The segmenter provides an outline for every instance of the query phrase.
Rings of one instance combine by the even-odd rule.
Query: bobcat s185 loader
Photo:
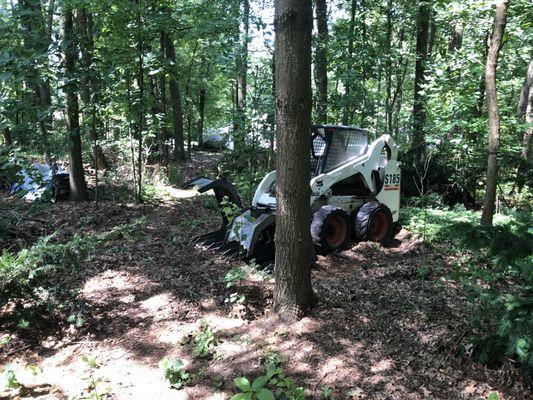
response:
[[[343,126],[315,125],[311,129],[312,143],[310,151],[310,204],[313,215],[310,225],[311,233],[318,254],[324,254],[345,247],[348,242],[356,240],[366,240],[386,243],[392,238],[393,224],[398,221],[400,204],[400,165],[397,159],[398,147],[390,135],[383,135],[369,144],[367,131],[357,128]],[[234,186],[223,178],[214,180],[203,177],[196,178],[184,184],[183,188],[195,188],[202,193],[212,189],[222,212],[222,226],[216,231],[196,237],[191,241],[231,256],[247,259],[253,258],[262,266],[269,266],[274,260],[276,209],[276,171],[272,171],[265,176],[257,188],[250,208],[243,210],[241,200]],[[225,211],[228,203],[233,203],[240,212],[237,216],[229,216]]]

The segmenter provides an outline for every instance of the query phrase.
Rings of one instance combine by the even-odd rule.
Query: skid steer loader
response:
[[[318,255],[344,248],[349,241],[366,240],[386,243],[392,238],[393,224],[398,221],[400,204],[400,165],[397,159],[398,147],[390,135],[384,135],[368,144],[368,131],[351,127],[327,125],[314,125],[311,130],[312,144],[310,151],[310,204],[313,215],[310,225],[311,233]],[[227,203],[232,203],[242,212],[230,219],[226,212],[222,212],[222,226],[216,231],[196,237],[191,241],[219,251],[226,255],[246,259],[254,258],[261,265],[268,266],[274,262],[276,206],[276,171],[272,171],[265,176],[257,188],[250,208],[243,210],[241,200],[234,186],[224,178],[213,180],[201,176],[183,184],[183,189],[196,188],[201,193],[212,189],[221,210],[227,209]]]

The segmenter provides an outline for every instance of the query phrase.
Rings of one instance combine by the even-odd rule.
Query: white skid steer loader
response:
[[[344,248],[349,241],[364,240],[386,243],[392,238],[393,226],[398,220],[400,204],[400,165],[397,159],[398,147],[390,135],[383,135],[368,145],[368,131],[353,127],[326,125],[314,125],[311,130],[312,144],[310,151],[310,185],[311,191],[310,204],[313,215],[310,225],[311,233],[317,253],[323,254]],[[254,258],[260,265],[269,266],[274,260],[276,205],[276,171],[272,171],[265,176],[257,188],[250,208],[243,211],[231,220],[222,212],[223,224],[217,231],[193,238],[193,242],[221,251],[225,255],[247,259]],[[242,202],[233,185],[224,179],[213,180],[203,177],[198,177],[184,184],[183,188],[197,188],[201,193],[213,189],[219,206],[226,201],[233,203],[242,211]]]

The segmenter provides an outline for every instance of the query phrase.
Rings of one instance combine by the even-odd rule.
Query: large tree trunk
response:
[[[486,97],[489,125],[489,134],[486,190],[483,207],[481,221],[483,225],[492,225],[493,216],[495,208],[496,193],[497,185],[497,155],[499,148],[500,125],[496,86],[496,72],[499,53],[502,46],[502,39],[506,23],[507,0],[499,0],[496,5],[495,15],[490,39],[485,71],[485,77]]]
[[[249,14],[250,12],[249,0],[240,0],[242,5],[242,27],[243,31],[241,40],[237,46],[236,63],[236,69],[237,73],[236,80],[235,116],[234,125],[234,137],[235,151],[239,156],[244,150],[246,138],[246,109],[247,87],[248,57]]]
[[[349,27],[348,48],[348,52],[346,62],[346,73],[352,69],[353,49],[354,45],[355,25],[355,19],[356,7],[357,3],[356,0],[352,0],[351,3],[350,22]],[[342,124],[347,126],[349,122],[351,104],[350,97],[352,80],[352,76],[347,76],[344,81],[345,90],[344,99],[344,104],[342,118]]]
[[[76,56],[76,50],[75,37],[73,29],[73,19],[72,10],[68,4],[65,4],[63,8],[64,26],[64,33],[65,77],[67,81],[64,88],[66,96],[67,113],[67,130],[69,149],[69,175],[71,198],[77,201],[87,200],[87,193],[83,167],[79,117],[79,109],[77,93],[77,76],[75,68]]]
[[[177,79],[177,72],[175,67],[176,63],[176,58],[175,47],[169,34],[165,31],[164,36],[166,57],[172,64],[172,68],[170,72],[169,85],[172,109],[173,125],[174,147],[174,155],[177,160],[185,162],[186,158],[184,142],[183,113],[181,101],[181,95],[179,85]]]
[[[313,305],[315,298],[311,285],[311,262],[316,259],[310,235],[310,212],[309,160],[311,112],[312,104],[311,81],[311,48],[312,6],[309,0],[277,0],[275,4],[275,53],[277,126],[276,130],[278,154],[277,163],[277,208],[276,231],[276,253],[274,305],[281,318],[290,319],[299,317]]]
[[[328,84],[327,75],[328,64],[327,59],[328,32],[327,15],[327,5],[326,0],[316,0],[315,5],[316,23],[318,33],[315,54],[315,82],[318,94],[316,103],[317,123],[325,124],[327,121],[327,88]]]
[[[425,81],[425,74],[428,52],[429,27],[431,11],[431,5],[429,1],[424,0],[420,0],[419,4],[417,20],[416,64],[415,69],[414,95],[413,104],[413,129],[411,145],[411,150],[413,154],[414,160],[418,161],[422,160],[425,150],[425,140],[424,127],[426,119],[425,100],[422,92]]]

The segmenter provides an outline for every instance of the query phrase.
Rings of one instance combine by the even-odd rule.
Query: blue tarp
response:
[[[45,192],[52,189],[52,168],[47,164],[33,163],[33,170],[24,169],[20,170],[17,175],[21,177],[23,181],[20,183],[15,183],[11,185],[10,190],[11,193],[15,193],[20,191],[24,191],[28,192],[24,195],[24,199],[30,202],[40,198]],[[56,174],[63,173],[67,172],[59,166],[57,166]]]

